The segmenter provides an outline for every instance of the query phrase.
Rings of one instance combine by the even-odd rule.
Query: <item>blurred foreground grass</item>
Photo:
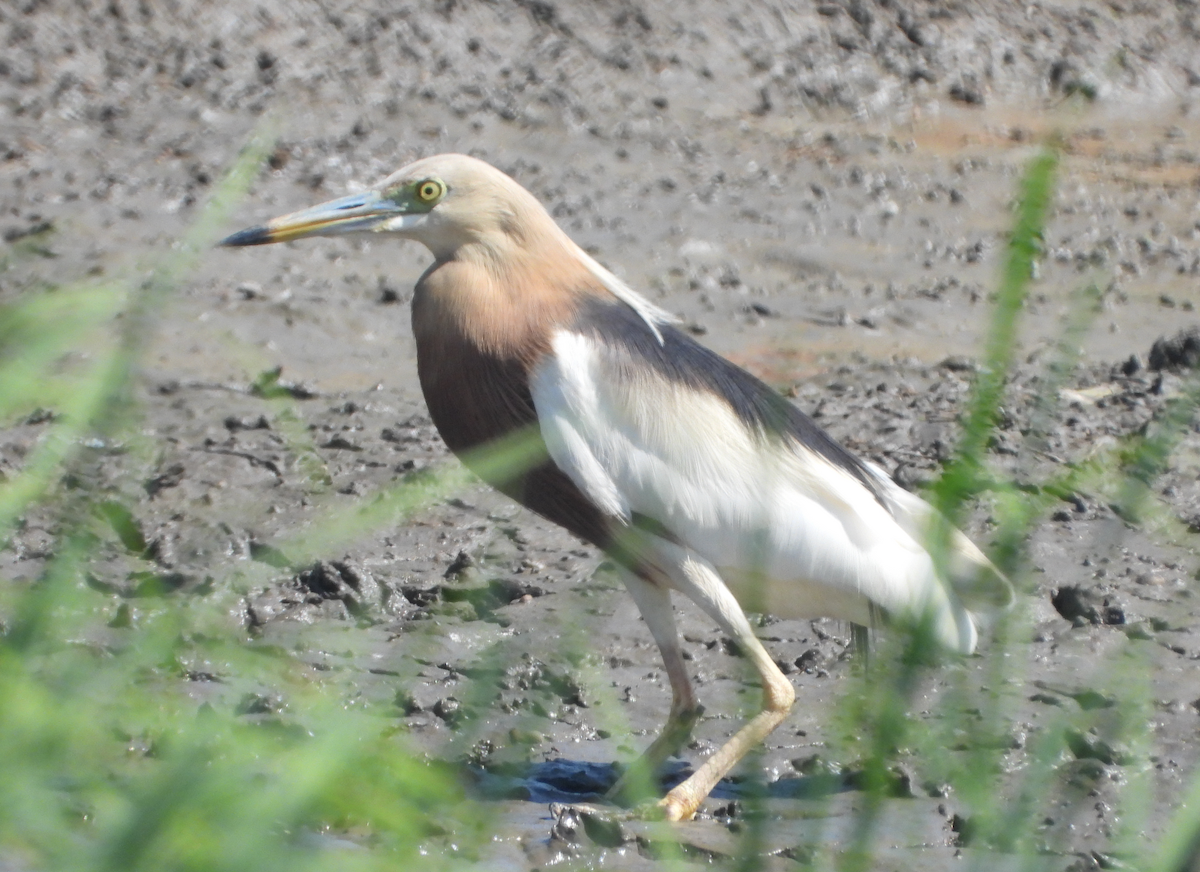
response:
[[[134,418],[131,386],[154,314],[213,239],[265,155],[265,141],[248,148],[179,249],[143,285],[81,285],[36,292],[0,308],[0,426],[47,409],[53,426],[18,473],[0,481],[0,541],[33,505],[51,506],[58,522],[53,556],[36,584],[0,586],[0,869],[39,870],[445,869],[474,863],[492,833],[486,806],[464,797],[454,768],[414,758],[392,720],[345,707],[337,691],[311,681],[288,653],[254,646],[202,597],[150,612],[118,638],[99,623],[88,591],[87,560],[100,523],[134,551],[146,548],[122,504],[65,484],[80,445],[103,445],[119,437]],[[803,866],[852,870],[875,869],[881,808],[897,794],[896,760],[914,753],[927,779],[949,785],[970,812],[959,832],[976,868],[1042,869],[1050,864],[1038,824],[1061,791],[1051,767],[1091,727],[1144,756],[1149,745],[1147,665],[1132,654],[1111,665],[1120,705],[1048,723],[1028,749],[1031,762],[1012,788],[1000,791],[1001,759],[1011,727],[1011,689],[1021,687],[1020,645],[1029,638],[1029,617],[1019,607],[995,627],[996,642],[986,649],[988,682],[981,686],[967,670],[950,670],[937,733],[918,734],[910,713],[917,689],[937,661],[920,632],[890,632],[827,725],[842,759],[857,761],[863,800],[849,842],[796,859]],[[1025,585],[1027,535],[1052,503],[1075,490],[1103,493],[1133,523],[1157,518],[1151,487],[1196,413],[1200,384],[1195,377],[1154,426],[1050,481],[1019,485],[990,471],[987,454],[1013,358],[1017,327],[1053,194],[1056,155],[1051,149],[1032,161],[1018,191],[1016,215],[980,375],[963,416],[963,441],[930,496],[950,520],[981,497],[995,507],[995,557],[1020,588]],[[469,476],[457,468],[406,483],[279,546],[286,565],[305,566],[367,529],[381,529],[465,485]],[[1200,778],[1159,845],[1143,844],[1139,822],[1149,806],[1150,777],[1144,766],[1134,766],[1121,792],[1125,804],[1110,863],[1157,872],[1187,870],[1200,827]],[[289,718],[248,722],[237,713],[198,703],[179,689],[179,680],[198,659],[220,662],[224,671],[287,689]],[[1043,423],[1054,419],[1059,388],[1075,365],[1075,350],[1095,311],[1095,294],[1080,291],[1057,356],[1048,364],[1039,411]],[[772,822],[747,786],[739,868],[756,869],[765,862],[756,851]],[[479,462],[511,468],[532,462],[527,443],[519,439]],[[464,698],[485,709],[491,693],[480,679]],[[1041,438],[1037,426],[1026,435],[1029,448]]]
[[[268,143],[263,137],[248,147],[181,244],[138,286],[111,283],[52,288],[27,295],[0,308],[0,422],[7,426],[31,414],[53,417],[48,431],[17,473],[0,480],[0,542],[34,504],[51,507],[58,536],[43,576],[30,586],[3,582],[0,599],[0,868],[18,870],[257,870],[446,868],[451,859],[423,849],[429,839],[451,834],[466,846],[482,839],[487,818],[465,801],[453,772],[415,759],[387,721],[345,708],[339,696],[306,679],[288,655],[245,645],[245,636],[203,599],[147,613],[121,636],[105,632],[88,589],[87,560],[101,525],[111,527],[132,552],[146,548],[125,507],[70,482],[73,460],[82,448],[100,449],[127,436],[136,418],[131,391],[143,348],[161,305],[215,239],[265,157]],[[287,689],[290,719],[254,722],[191,699],[179,690],[179,680],[196,660],[218,662],[230,673]],[[389,516],[429,499],[429,487],[401,495]],[[340,528],[332,520],[326,533],[336,539]]]

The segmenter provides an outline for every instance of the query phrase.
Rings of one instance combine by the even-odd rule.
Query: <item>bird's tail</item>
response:
[[[872,465],[868,467],[880,482],[880,491],[897,524],[916,541],[930,550],[944,596],[935,596],[930,603],[936,636],[948,647],[968,653],[974,649],[978,634],[994,616],[1010,608],[1014,599],[1014,591],[1008,579],[964,533],[952,527],[939,532],[938,526],[949,527],[949,522],[926,501],[896,485],[883,471]],[[944,553],[931,553],[937,549]]]

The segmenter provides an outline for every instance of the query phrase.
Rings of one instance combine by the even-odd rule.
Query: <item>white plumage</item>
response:
[[[531,388],[542,433],[553,460],[598,507],[625,524],[635,513],[653,519],[671,532],[677,544],[714,567],[744,608],[790,618],[830,616],[869,626],[873,603],[895,617],[919,620],[930,611],[937,638],[948,648],[969,654],[977,643],[973,615],[938,575],[924,545],[932,509],[923,500],[901,489],[876,468],[872,470],[886,505],[856,478],[788,435],[752,431],[719,396],[681,391],[649,372],[633,380],[622,375],[619,359],[592,339],[564,329],[553,336],[552,350],[532,373]],[[972,544],[974,563],[973,571],[988,564]]]

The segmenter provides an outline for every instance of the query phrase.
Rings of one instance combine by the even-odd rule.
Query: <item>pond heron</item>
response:
[[[371,189],[278,218],[229,236],[222,245],[243,246],[351,234],[412,239],[425,245],[436,259],[416,283],[411,311],[420,383],[433,421],[448,447],[471,465],[481,447],[525,431],[536,440],[541,459],[512,475],[475,462],[482,477],[525,506],[602,549],[612,558],[661,652],[673,695],[665,729],[613,789],[614,797],[629,789],[630,772],[652,772],[687,742],[701,711],[683,656],[670,598],[672,589],[693,600],[737,645],[762,678],[763,709],[657,804],[666,819],[689,819],[721,778],[786,717],[796,697],[793,687],[756,636],[746,610],[790,618],[827,616],[869,626],[885,618],[918,624],[948,650],[972,652],[983,615],[1008,606],[1014,593],[1006,579],[963,533],[942,529],[946,553],[936,561],[925,544],[941,518],[928,503],[901,488],[876,466],[854,457],[776,391],[676,328],[673,317],[637,293],[575,244],[528,191],[487,162],[449,153],[415,161]]]

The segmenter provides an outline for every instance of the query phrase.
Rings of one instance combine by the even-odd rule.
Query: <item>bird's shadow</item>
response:
[[[606,793],[620,777],[622,770],[617,764],[561,759],[496,768],[468,767],[470,792],[482,800],[522,800],[537,803],[606,803]],[[731,801],[755,797],[782,799],[815,799],[858,788],[857,773],[847,772],[838,774],[800,775],[781,778],[771,783],[741,778],[726,778],[719,782],[710,794],[711,799]],[[687,762],[673,759],[667,762],[658,773],[660,790],[665,793],[692,774],[693,769]]]

